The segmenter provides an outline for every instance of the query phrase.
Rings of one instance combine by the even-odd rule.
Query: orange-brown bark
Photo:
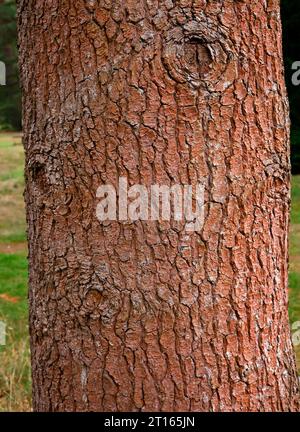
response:
[[[143,0],[56,1],[20,0],[19,5],[20,65],[24,98],[24,141],[26,152],[26,191],[30,268],[30,315],[34,408],[39,411],[284,411],[298,409],[298,381],[290,335],[287,307],[287,241],[289,210],[289,128],[288,107],[283,74],[279,1]],[[100,223],[96,217],[96,190],[100,184],[116,184],[120,176],[127,176],[129,184],[205,184],[205,223],[202,232],[186,234],[181,223],[170,222]]]

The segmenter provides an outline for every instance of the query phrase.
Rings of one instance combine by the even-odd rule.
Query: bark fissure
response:
[[[24,142],[26,153],[26,193],[30,270],[30,320],[34,408],[40,411],[284,411],[298,409],[299,387],[290,335],[287,307],[287,239],[290,196],[289,185],[289,119],[281,56],[281,31],[278,0],[261,2],[192,0],[64,1],[19,1],[20,68],[23,88]],[[185,223],[172,221],[100,222],[96,219],[97,188],[104,183],[117,186],[119,177],[127,177],[129,186],[142,183],[149,187],[153,184],[203,184],[205,188],[205,222],[201,232],[185,233]]]

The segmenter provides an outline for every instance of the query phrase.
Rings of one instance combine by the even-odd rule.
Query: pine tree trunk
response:
[[[34,410],[43,411],[279,411],[297,410],[299,386],[289,328],[287,278],[290,183],[288,106],[283,73],[279,1],[148,0],[30,1],[20,0],[19,5],[20,66],[23,91],[24,142],[26,153],[26,186],[30,271],[30,319]],[[187,234],[180,223],[151,221],[101,223],[96,219],[97,189],[102,184],[116,185],[122,175],[130,184],[205,184],[205,222],[202,231]]]

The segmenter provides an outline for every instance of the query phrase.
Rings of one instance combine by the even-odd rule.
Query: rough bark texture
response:
[[[24,141],[26,152],[26,191],[30,268],[30,316],[34,409],[40,411],[264,411],[296,410],[298,406],[298,385],[287,310],[287,241],[289,210],[289,129],[288,106],[283,76],[279,1],[185,0],[70,1],[20,0],[19,5],[20,64],[24,97]],[[202,232],[186,235],[181,224],[172,222],[100,223],[96,218],[96,190],[100,184],[117,184],[119,176],[126,176],[130,184],[206,184],[206,216]]]

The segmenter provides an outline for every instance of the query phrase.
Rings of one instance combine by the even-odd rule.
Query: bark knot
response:
[[[223,80],[227,84],[225,88],[232,83],[235,74],[232,74],[232,65],[234,64],[236,57],[234,48],[227,33],[219,28],[214,22],[210,21],[206,17],[206,20],[197,19],[189,22],[183,26],[178,26],[166,32],[164,39],[162,57],[163,63],[170,76],[176,81],[180,83],[188,83],[193,87],[197,88],[204,84],[211,87]],[[231,68],[229,80],[226,71]]]

